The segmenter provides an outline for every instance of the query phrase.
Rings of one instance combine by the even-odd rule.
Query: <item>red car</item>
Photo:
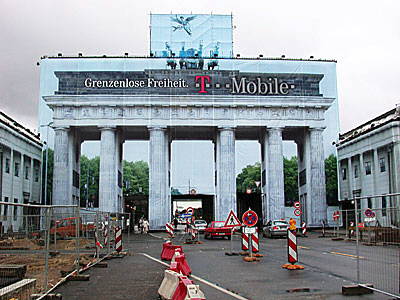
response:
[[[212,221],[205,230],[205,238],[208,239],[212,239],[215,237],[222,237],[222,238],[226,237],[229,239],[231,239],[231,228],[229,227],[224,227],[224,221]]]

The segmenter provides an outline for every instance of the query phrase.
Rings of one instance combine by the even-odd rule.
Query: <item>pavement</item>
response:
[[[331,300],[348,299],[394,299],[387,296],[376,293],[370,295],[346,297],[341,294],[341,286],[353,283],[356,279],[356,255],[354,242],[333,241],[329,238],[319,238],[317,232],[308,238],[298,238],[300,264],[305,265],[305,270],[288,271],[280,267],[287,261],[286,239],[260,239],[260,250],[266,256],[256,263],[248,263],[238,256],[226,256],[225,252],[230,250],[230,240],[205,240],[201,237],[203,244],[183,245],[187,260],[193,272],[192,279],[198,284],[208,300],[243,299],[259,300],[269,299],[274,300],[289,299],[327,299]],[[160,257],[164,233],[150,234],[131,234],[129,242],[125,237],[124,246],[129,251],[129,255],[122,259],[108,260],[109,268],[93,268],[88,271],[91,277],[89,282],[68,282],[56,290],[67,300],[82,299],[123,299],[146,300],[159,299],[157,292],[163,277],[165,266],[157,261]],[[361,275],[379,282],[389,270],[391,276],[399,276],[399,250],[377,247],[360,247],[360,261],[363,265]],[[233,241],[234,251],[240,251],[240,239],[236,235]],[[290,292],[290,290],[308,288],[308,292]],[[388,258],[386,262],[376,260],[382,255]],[[183,244],[179,239],[175,239],[174,244]]]

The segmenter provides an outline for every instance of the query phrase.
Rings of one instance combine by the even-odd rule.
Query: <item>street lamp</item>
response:
[[[46,132],[47,135],[45,143],[46,143],[46,153],[45,170],[45,188],[44,203],[46,206],[47,202],[47,181],[48,157],[48,145],[49,129],[53,123],[54,122],[49,122],[48,124],[44,124],[39,126],[39,128],[46,127],[47,127]]]

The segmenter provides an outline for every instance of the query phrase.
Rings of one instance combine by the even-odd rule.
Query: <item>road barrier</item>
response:
[[[104,246],[104,236],[102,230],[112,217],[114,223],[124,229],[125,221],[129,220],[129,215],[119,214],[113,214],[80,208],[73,205],[37,205],[6,202],[0,202],[0,209],[2,213],[0,217],[0,250],[3,255],[7,255],[7,261],[11,264],[27,264],[27,277],[34,278],[40,275],[40,280],[36,280],[37,291],[48,293],[50,286],[55,284],[61,278],[60,274],[80,273],[81,266],[86,266],[95,262],[110,253],[109,249]],[[0,282],[3,289],[8,289],[7,276],[0,271]],[[35,272],[29,271],[34,269]]]
[[[163,244],[163,248],[161,254],[161,259],[164,260],[171,261],[174,256],[176,251],[182,253],[183,253],[182,247],[178,245],[173,245],[172,242],[168,241],[164,243]]]
[[[242,232],[241,235],[241,240],[242,250],[244,251],[248,251],[249,249],[249,235],[247,234]]]
[[[158,290],[158,294],[163,298],[168,300],[172,298],[178,286],[179,282],[179,273],[176,272],[172,270],[165,270],[164,273],[164,277],[162,282]]]
[[[115,249],[119,254],[122,250],[122,228],[119,226],[118,225],[115,229]]]
[[[287,240],[288,258],[288,262],[290,263],[282,265],[282,269],[283,268],[290,270],[300,269],[304,269],[305,268],[301,265],[296,264],[298,261],[298,253],[297,244],[296,229],[288,229],[287,232]]]
[[[166,231],[170,237],[170,238],[174,237],[174,229],[172,224],[170,223],[166,223]]]
[[[388,194],[354,198],[354,219],[346,220],[342,220],[345,224],[352,222],[358,225],[354,228],[356,241],[355,246],[355,252],[357,264],[357,281],[358,285],[367,289],[387,295],[396,298],[400,298],[400,274],[399,270],[400,252],[400,193]]]
[[[252,252],[254,253],[258,253],[259,251],[259,234],[257,229],[256,232],[253,234],[251,234],[252,246]]]
[[[307,229],[306,224],[307,223],[303,222],[301,224],[301,232],[303,237],[306,237]]]

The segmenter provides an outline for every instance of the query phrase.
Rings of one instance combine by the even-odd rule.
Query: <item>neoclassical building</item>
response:
[[[391,208],[398,210],[400,197],[394,197],[384,196],[387,194],[400,193],[400,106],[397,107],[351,130],[341,135],[337,144],[339,167],[340,198],[343,205],[357,197],[363,197],[359,204],[359,209],[365,209],[369,208],[375,210],[381,225],[387,226],[394,225],[398,226],[400,221],[398,213],[394,214],[394,212]],[[374,195],[382,195],[378,197],[374,197]]]
[[[203,59],[201,66],[193,57],[190,67],[180,68],[170,62],[172,58],[144,57],[58,57],[44,57],[41,61],[41,123],[53,120],[54,138],[54,159],[53,204],[68,204],[79,203],[79,163],[81,143],[88,140],[100,140],[100,173],[99,210],[115,212],[122,212],[124,208],[122,189],[122,144],[129,140],[149,140],[150,183],[149,188],[149,217],[152,230],[162,228],[171,220],[172,210],[170,190],[171,166],[171,142],[175,140],[210,140],[214,142],[215,190],[213,205],[213,220],[224,220],[231,209],[236,209],[235,140],[255,140],[260,142],[262,167],[262,220],[286,218],[284,204],[283,141],[290,140],[297,144],[301,177],[300,187],[302,206],[302,218],[311,226],[320,226],[322,220],[328,219],[325,189],[324,159],[332,150],[330,145],[338,131],[335,61],[307,59],[221,58]],[[215,65],[210,71],[204,66],[211,65]]]
[[[10,203],[41,204],[40,194],[41,196],[41,175],[42,145],[40,137],[4,113],[0,111],[0,197],[1,201]],[[21,207],[1,205],[1,222],[5,231],[11,224],[14,230],[18,230],[26,220],[20,216],[36,213],[33,211],[29,211]]]

